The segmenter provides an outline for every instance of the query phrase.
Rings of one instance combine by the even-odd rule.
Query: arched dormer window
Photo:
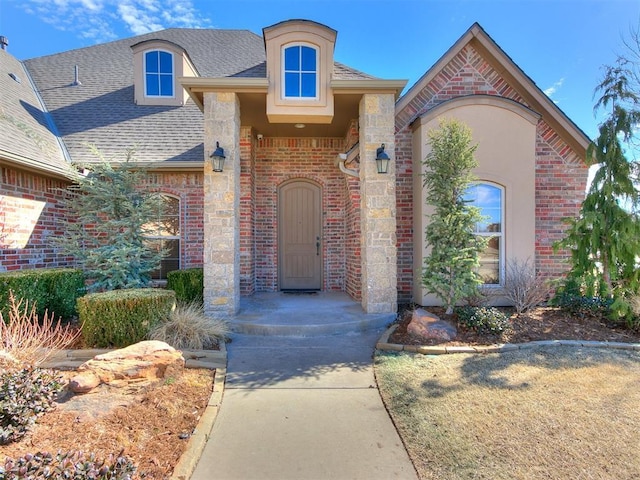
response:
[[[196,77],[198,74],[186,51],[181,46],[169,41],[158,39],[151,39],[132,45],[134,76],[134,101],[137,105],[156,106],[177,106],[184,105],[188,99],[188,93],[182,89],[178,81],[179,77]]]
[[[174,57],[171,52],[160,50],[145,51],[144,59],[145,96],[150,97],[174,97]]]
[[[282,63],[283,67],[283,98],[290,99],[300,98],[305,99],[314,99],[318,97],[318,48],[307,44],[292,44],[284,47]]]
[[[331,84],[334,68],[333,56],[337,31],[312,21],[304,20],[289,20],[263,29],[266,49],[266,66],[268,82],[267,101],[267,117],[271,123],[329,124],[334,120],[334,96]]]
[[[475,225],[474,233],[479,236],[488,237],[488,244],[486,250],[480,254],[480,266],[479,273],[485,285],[503,285],[504,237],[504,188],[496,184],[480,181],[469,188],[465,197],[469,204],[479,208],[484,219]]]

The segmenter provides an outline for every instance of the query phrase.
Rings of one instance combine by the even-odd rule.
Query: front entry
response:
[[[279,286],[281,290],[321,290],[322,286],[321,187],[309,181],[295,180],[283,184],[278,190]]]

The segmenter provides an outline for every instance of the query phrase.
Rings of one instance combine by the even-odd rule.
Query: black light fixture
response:
[[[212,160],[212,167],[214,172],[222,172],[225,160],[224,149],[219,146],[219,142],[216,142],[216,150],[209,156]]]
[[[386,154],[385,149],[385,145],[383,142],[380,147],[376,150],[376,158],[377,172],[380,174],[384,173],[388,173],[388,168],[390,159],[388,155]]]

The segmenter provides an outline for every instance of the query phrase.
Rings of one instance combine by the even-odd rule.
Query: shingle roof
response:
[[[139,36],[29,60],[25,62],[60,132],[73,160],[77,162],[88,162],[95,159],[86,144],[94,144],[107,159],[122,159],[125,151],[134,147],[138,161],[203,161],[203,115],[191,101],[181,107],[134,105],[134,73],[131,46],[142,41],[156,39],[171,41],[185,49],[201,76],[218,77],[230,76],[265,62],[263,39],[252,32],[236,30],[168,29]],[[75,64],[79,67],[80,86],[72,86]]]
[[[204,157],[203,146],[203,117],[197,106],[190,101],[182,107],[141,106],[134,103],[134,72],[131,46],[144,41],[158,39],[172,42],[185,49],[201,77],[266,77],[264,42],[262,37],[244,30],[186,29],[172,28],[139,36],[29,60],[25,63],[61,134],[72,159],[76,162],[88,162],[96,160],[86,144],[94,144],[107,159],[122,159],[126,149],[136,149],[136,160],[147,162],[170,161],[202,161]],[[335,62],[334,79],[365,79],[373,77]],[[75,64],[79,69],[80,86],[72,86]]]
[[[33,88],[28,75],[24,69],[22,63],[5,51],[0,49],[0,118],[0,157],[22,163],[31,166],[54,170],[59,173],[65,171],[68,165],[47,113]]]

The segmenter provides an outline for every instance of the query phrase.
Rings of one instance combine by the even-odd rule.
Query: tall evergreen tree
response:
[[[158,268],[164,252],[155,251],[149,247],[146,237],[164,209],[163,197],[145,187],[146,170],[133,166],[133,152],[127,152],[125,161],[117,165],[107,162],[98,151],[93,151],[100,159],[99,163],[92,164],[85,169],[86,174],[76,174],[73,185],[68,188],[65,204],[68,214],[64,222],[65,234],[53,241],[64,254],[72,255],[91,281],[90,290],[95,291],[144,287],[149,285],[151,272]]]
[[[638,202],[638,193],[635,182],[636,164],[626,158],[624,147],[633,137],[633,130],[640,121],[640,99],[630,86],[632,74],[623,58],[614,65],[606,67],[603,81],[595,89],[602,94],[595,106],[596,111],[601,108],[609,109],[608,115],[599,128],[599,135],[587,150],[587,162],[598,167],[577,218],[570,220],[566,236],[558,245],[571,251],[571,269],[568,275],[568,280],[583,287],[586,295],[599,295],[613,299],[612,311],[614,317],[631,319],[633,315],[629,303],[630,296],[636,295],[640,286],[640,270],[636,269],[640,250],[640,223],[636,214]]]
[[[427,188],[426,201],[435,211],[429,216],[424,238],[431,252],[424,259],[422,282],[427,291],[436,295],[445,305],[447,314],[451,314],[457,301],[467,295],[475,293],[478,285],[482,283],[477,271],[479,267],[479,254],[486,248],[487,240],[473,233],[475,225],[483,219],[478,208],[470,205],[465,196],[471,183],[475,180],[472,170],[478,165],[473,155],[478,145],[473,145],[471,131],[467,126],[457,120],[442,120],[438,129],[429,132],[428,139],[431,149],[423,163],[426,167],[423,184]]]

